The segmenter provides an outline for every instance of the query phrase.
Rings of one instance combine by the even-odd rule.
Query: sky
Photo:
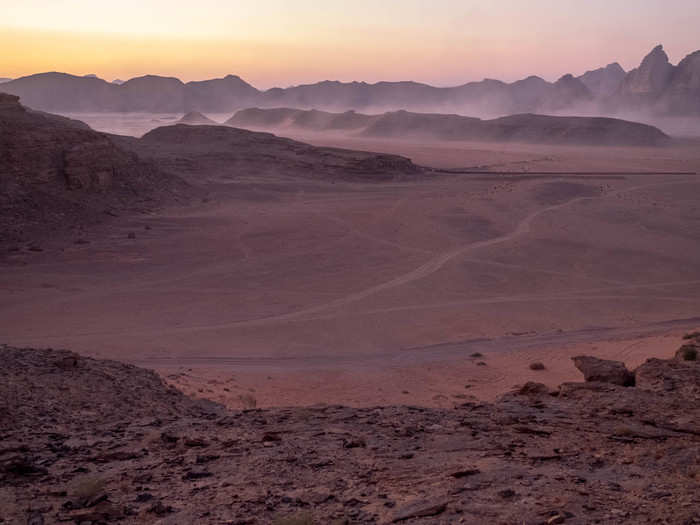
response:
[[[236,74],[259,88],[281,87],[324,80],[414,80],[440,86],[455,85],[488,77],[511,81],[534,74],[551,81],[566,73],[578,74],[617,61],[627,70],[637,66],[643,56],[661,42],[673,63],[700,47],[700,0],[230,0],[0,0],[0,77],[16,77],[44,71],[61,71],[79,75],[95,74],[108,80],[151,74],[174,76],[186,81]]]

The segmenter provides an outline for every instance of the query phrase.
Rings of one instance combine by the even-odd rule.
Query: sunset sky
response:
[[[63,71],[80,75],[94,73],[108,80],[152,73],[192,80],[236,74],[258,87],[285,86],[322,80],[415,80],[438,85],[454,85],[487,77],[513,81],[533,73],[551,80],[569,72],[576,74],[618,60],[626,70],[635,66],[654,45],[662,42],[673,63],[700,47],[700,0],[507,0],[485,1],[461,0],[254,0],[119,0],[0,0],[0,77],[15,77],[43,71]]]

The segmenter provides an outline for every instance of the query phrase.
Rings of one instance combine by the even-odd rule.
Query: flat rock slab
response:
[[[447,508],[447,503],[443,501],[420,500],[411,503],[399,509],[392,520],[392,524],[413,518],[436,516],[444,512]]]

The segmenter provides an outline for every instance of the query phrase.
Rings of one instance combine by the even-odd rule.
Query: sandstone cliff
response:
[[[108,136],[94,131],[81,122],[30,110],[20,104],[18,97],[0,93],[0,226],[0,243],[29,240],[40,234],[48,236],[58,231],[105,218],[104,211],[139,210],[151,208],[161,202],[184,197],[187,192],[187,185],[176,177],[163,173],[150,164],[141,160],[134,154],[116,146]]]

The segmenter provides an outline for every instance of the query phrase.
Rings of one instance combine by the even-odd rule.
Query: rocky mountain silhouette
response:
[[[80,77],[64,73],[48,72],[15,79],[3,85],[3,91],[20,96],[24,104],[35,109],[58,112],[165,112],[184,113],[195,110],[204,111],[218,110],[222,111],[248,104],[260,92],[237,77],[232,76],[199,82],[184,83],[177,78],[148,75],[131,79],[122,83],[109,82],[93,77]]]
[[[688,55],[675,67],[671,62],[660,44],[644,58],[639,66],[626,74],[617,62],[576,77],[568,73],[553,83],[535,76],[509,83],[491,79],[450,87],[437,87],[412,81],[370,83],[329,81],[260,91],[233,74],[223,78],[185,83],[176,78],[147,75],[122,82],[108,82],[92,76],[84,77],[54,72],[32,75],[5,82],[2,91],[20,96],[28,106],[46,111],[61,112],[227,112],[248,107],[285,107],[334,111],[354,110],[378,113],[393,110],[402,110],[484,116],[500,116],[517,113],[556,113],[613,114],[632,110],[661,115],[700,115],[700,66],[699,51]]]
[[[608,106],[614,110],[640,110],[659,115],[680,116],[700,116],[700,51],[689,54],[676,66],[672,65],[662,46],[658,45],[644,58],[639,67],[631,71],[626,75],[617,91],[612,97]]]

